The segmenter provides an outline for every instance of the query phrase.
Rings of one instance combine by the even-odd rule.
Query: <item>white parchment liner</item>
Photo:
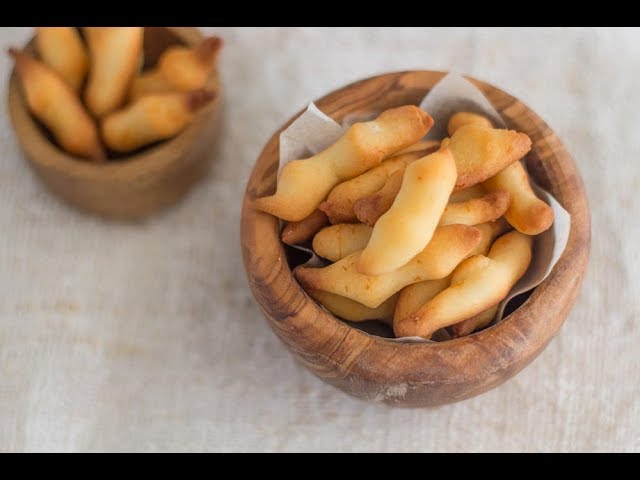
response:
[[[448,119],[453,113],[460,111],[469,111],[483,114],[491,119],[495,126],[505,128],[506,124],[481,91],[459,74],[450,73],[433,87],[420,103],[420,107],[432,116],[435,123],[425,138],[441,139],[447,136],[446,128]],[[342,126],[320,111],[312,102],[307,109],[280,135],[280,155],[279,172],[288,162],[318,153],[336,141],[344,132],[348,126],[358,121],[364,121],[376,116],[381,112],[372,112],[366,117],[346,117]],[[502,320],[505,307],[510,300],[516,296],[532,289],[542,282],[550,273],[566,246],[570,229],[570,215],[550,194],[532,182],[532,185],[538,196],[548,203],[554,211],[554,222],[551,228],[536,237],[532,262],[525,275],[520,279],[500,305],[494,323]],[[296,247],[310,254],[312,258],[304,264],[308,266],[322,266],[327,264],[308,248]],[[390,341],[416,342],[431,342],[419,337],[404,337]]]

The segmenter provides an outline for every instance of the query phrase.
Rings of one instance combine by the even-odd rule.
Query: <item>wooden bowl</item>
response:
[[[26,106],[17,76],[13,71],[9,84],[8,97],[9,111],[15,133],[21,146],[35,171],[49,189],[69,203],[87,211],[107,217],[125,220],[139,218],[177,201],[200,178],[205,174],[214,156],[212,151],[219,130],[220,118],[220,93],[217,73],[211,74],[207,86],[218,89],[218,95],[213,102],[197,114],[191,124],[176,136],[126,156],[120,156],[103,164],[93,164],[68,154],[52,141],[48,133],[33,117]],[[196,45],[204,37],[196,28],[153,27],[145,28],[144,45],[146,66],[153,65],[161,52],[169,46],[177,44]],[[27,51],[32,48],[33,39],[27,47]]]
[[[438,343],[399,343],[361,331],[327,313],[308,296],[295,280],[280,239],[277,219],[252,207],[252,199],[275,192],[280,133],[298,114],[272,136],[259,157],[248,182],[242,213],[241,239],[245,266],[251,288],[270,326],[300,361],[323,380],[356,397],[399,406],[434,406],[466,399],[495,387],[514,375],[534,359],[545,347],[563,323],[576,299],[586,270],[590,246],[590,216],[584,187],[575,163],[556,135],[534,111],[502,90],[480,81],[469,78],[484,93],[511,128],[527,133],[532,138],[533,146],[527,162],[530,174],[544,188],[550,191],[571,215],[571,228],[567,247],[548,278],[536,288],[526,301],[502,322],[466,337]],[[315,102],[320,109],[339,122],[348,114],[365,114],[407,104],[417,104],[446,73],[429,71],[410,71],[377,76],[357,82],[335,91]]]

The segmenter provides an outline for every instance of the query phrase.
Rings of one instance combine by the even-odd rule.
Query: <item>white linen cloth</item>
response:
[[[204,28],[225,38],[221,67],[226,109],[221,151],[212,173],[175,207],[136,225],[106,222],[68,208],[44,189],[27,165],[11,131],[4,94],[0,126],[0,451],[562,451],[640,451],[640,333],[639,256],[640,124],[637,77],[640,72],[640,29],[338,28]],[[457,70],[481,78],[515,95],[539,113],[560,136],[580,168],[589,195],[593,226],[591,262],[582,292],[562,330],[535,362],[503,386],[470,400],[438,408],[403,410],[357,401],[321,381],[295,362],[264,322],[247,285],[240,252],[239,217],[246,179],[266,139],[291,115],[326,92],[366,76],[405,69]],[[32,30],[0,28],[0,50],[25,44]],[[0,58],[0,83],[5,92],[12,61],[4,54]]]

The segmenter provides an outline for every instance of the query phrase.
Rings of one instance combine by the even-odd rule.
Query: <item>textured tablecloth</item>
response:
[[[45,190],[24,161],[10,127],[4,104],[0,120],[0,451],[176,450],[181,451],[640,451],[640,314],[639,275],[640,106],[637,80],[640,73],[640,29],[410,29],[206,28],[223,36],[226,42],[221,61],[226,113],[221,152],[213,172],[177,206],[140,224],[126,225],[102,221],[68,208]],[[591,262],[582,292],[564,327],[539,358],[509,382],[476,398],[440,408],[403,410],[358,401],[327,385],[296,363],[264,322],[246,283],[239,243],[239,218],[244,187],[255,158],[271,133],[305,103],[337,87],[372,74],[412,68],[462,71],[499,86],[529,104],[554,128],[577,161],[589,194],[593,225]],[[0,29],[0,50],[25,43],[31,29]],[[0,80],[4,92],[11,64],[7,55],[0,56]]]

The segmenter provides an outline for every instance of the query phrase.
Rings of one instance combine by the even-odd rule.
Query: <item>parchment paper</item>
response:
[[[478,88],[457,73],[448,73],[424,98],[419,106],[432,116],[436,123],[424,138],[440,139],[447,136],[446,127],[448,119],[453,113],[460,111],[469,111],[482,114],[490,118],[496,127],[506,128],[505,122]],[[518,282],[507,296],[500,304],[494,323],[501,321],[506,306],[511,299],[536,287],[549,275],[567,244],[570,228],[570,215],[550,194],[532,182],[532,185],[538,196],[550,205],[554,212],[554,222],[551,228],[536,237],[532,262],[526,273]],[[350,124],[375,117],[380,112],[373,112],[365,117],[361,116],[348,116],[342,126],[320,111],[312,102],[307,109],[280,136],[280,156],[279,171],[290,161],[312,155],[326,148],[338,139]],[[310,254],[311,258],[304,265],[318,267],[326,264],[311,250],[304,247],[296,247]],[[398,339],[389,339],[399,341],[425,342],[430,341],[419,337],[405,337]]]

